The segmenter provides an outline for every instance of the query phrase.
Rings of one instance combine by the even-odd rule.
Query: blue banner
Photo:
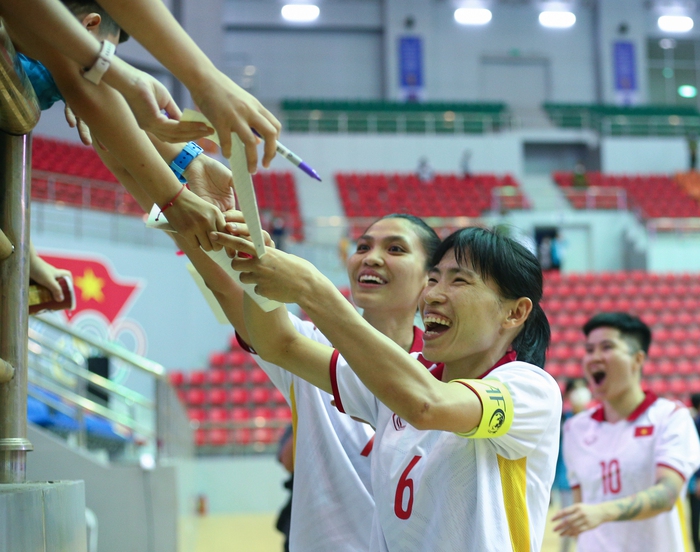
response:
[[[422,90],[424,85],[423,74],[422,38],[414,36],[405,36],[399,38],[399,80],[402,91],[406,99],[419,99],[422,94]]]
[[[615,82],[615,89],[618,91],[637,91],[635,53],[634,44],[630,42],[614,42],[614,60]]]

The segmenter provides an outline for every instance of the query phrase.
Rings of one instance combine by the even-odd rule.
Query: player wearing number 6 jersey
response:
[[[284,363],[266,362],[256,355],[256,360],[291,405],[294,431],[294,485],[289,543],[291,552],[356,552],[368,549],[374,508],[370,479],[370,462],[374,431],[370,426],[342,414],[332,405],[332,395],[283,369]],[[363,318],[403,349],[413,352],[422,350],[422,331],[413,325],[418,299],[427,279],[426,272],[428,261],[440,241],[435,232],[419,218],[402,214],[384,217],[370,226],[358,240],[356,252],[348,258],[348,272],[353,299],[363,310]],[[244,322],[241,289],[201,252],[187,250],[188,255],[212,291],[243,342],[249,341]],[[330,343],[312,323],[290,315],[286,322],[316,346],[329,347]],[[248,234],[244,224],[239,224],[230,231],[240,235]],[[271,339],[276,340],[276,329],[269,325],[265,334]],[[220,244],[231,236],[220,234]]]
[[[483,228],[467,228],[450,235],[434,255],[428,284],[422,295],[421,310],[425,325],[424,356],[445,366],[427,372],[421,363],[363,321],[325,277],[305,261],[272,249],[261,259],[234,260],[233,267],[243,272],[242,281],[256,283],[258,292],[281,301],[299,303],[338,350],[318,345],[296,332],[286,317],[276,313],[265,314],[247,298],[244,304],[248,333],[261,356],[281,365],[335,396],[338,409],[371,422],[377,429],[372,457],[372,486],[376,504],[369,551],[409,551],[540,552],[558,448],[561,395],[555,381],[541,369],[549,339],[549,324],[539,304],[542,293],[542,273],[536,258],[518,243]],[[226,245],[248,253],[255,252],[247,241],[231,238]],[[271,329],[277,337],[274,341],[266,336]]]
[[[565,423],[563,435],[564,457],[576,504],[559,512],[554,518],[558,523],[555,529],[565,536],[578,536],[578,551],[583,552],[613,551],[680,552],[686,550],[685,516],[682,501],[687,480],[700,465],[700,442],[691,416],[682,404],[655,396],[641,387],[641,372],[651,341],[651,330],[639,319],[626,313],[603,313],[592,318],[585,324],[586,346],[583,367],[594,397],[602,401],[602,405],[576,415]]]

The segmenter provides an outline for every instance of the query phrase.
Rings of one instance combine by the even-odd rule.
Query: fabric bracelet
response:
[[[101,48],[97,59],[92,66],[92,67],[84,69],[83,77],[97,86],[100,83],[102,78],[110,66],[113,55],[114,56],[116,48],[114,44],[104,39],[101,44]]]
[[[181,188],[176,194],[166,205],[161,208],[159,213],[154,220],[158,221],[161,214],[162,215],[165,211],[165,210],[172,206],[173,206],[174,203],[184,190],[185,188],[190,189],[188,184],[184,184]]]
[[[456,383],[466,386],[476,394],[482,405],[482,417],[477,427],[467,433],[455,433],[460,436],[471,438],[495,438],[506,434],[512,425],[513,417],[513,400],[505,384],[492,378],[482,380],[467,379],[463,380],[454,380],[449,383]]]

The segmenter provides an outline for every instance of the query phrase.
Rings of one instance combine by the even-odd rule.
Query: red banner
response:
[[[111,324],[123,314],[131,300],[135,299],[137,290],[142,286],[138,279],[127,280],[115,276],[109,261],[93,256],[42,255],[40,257],[50,264],[58,268],[69,270],[72,274],[76,298],[76,308],[72,311],[64,311],[69,321],[79,313],[90,310],[97,311],[104,315]]]

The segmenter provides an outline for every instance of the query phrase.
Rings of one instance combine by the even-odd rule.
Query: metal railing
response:
[[[127,436],[125,449],[119,459],[133,461],[143,454],[151,454],[156,462],[164,458],[187,457],[193,454],[193,440],[192,429],[186,413],[168,379],[164,368],[159,364],[135,354],[112,342],[102,341],[59,322],[52,316],[40,315],[32,318],[29,334],[29,371],[30,395],[74,419],[78,426],[74,431],[78,445],[90,448],[90,434],[85,422],[89,415],[110,423],[119,434]],[[88,369],[89,357],[106,357],[113,373],[122,375],[116,379],[124,379],[134,372],[143,380],[138,391],[120,382],[97,375]],[[96,392],[108,397],[106,405],[94,396]],[[61,410],[55,406],[57,402],[61,404]]]
[[[584,188],[580,188],[566,187],[562,189],[572,205],[576,208],[581,209],[603,209],[628,210],[627,194],[625,188],[602,186],[591,186]]]
[[[38,121],[40,113],[36,96],[20,65],[4,25],[0,19],[0,180],[3,186],[0,213],[0,227],[14,247],[14,253],[0,263],[0,358],[13,368],[2,370],[5,377],[0,382],[0,483],[23,483],[26,479],[26,453],[33,448],[27,437],[26,405],[27,401],[27,357],[29,250],[29,227],[31,144],[30,132]]]
[[[427,134],[442,133],[453,134],[476,133],[489,133],[512,128],[516,125],[512,116],[507,112],[489,113],[458,113],[450,111],[442,113],[352,113],[314,110],[300,113],[288,112],[284,114],[285,126],[289,131],[304,132],[361,133],[394,133],[401,134],[412,133]]]

